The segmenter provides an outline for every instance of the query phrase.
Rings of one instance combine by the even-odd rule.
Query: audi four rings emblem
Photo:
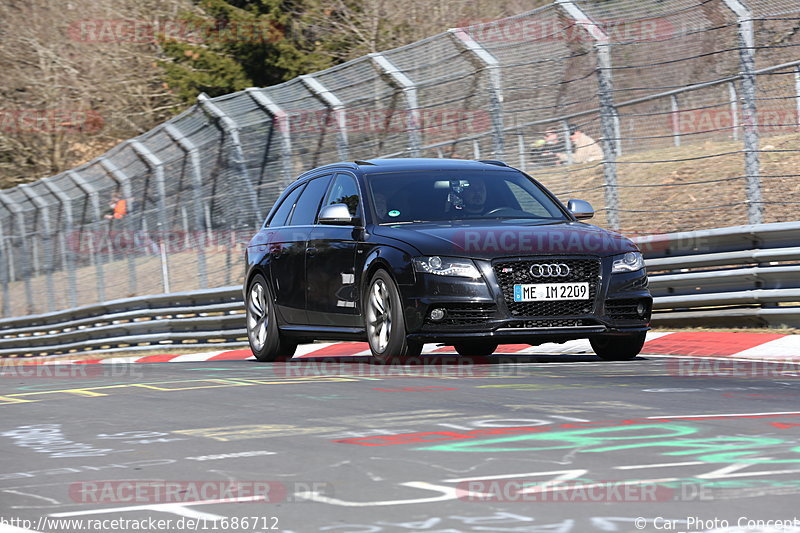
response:
[[[542,277],[551,278],[568,276],[570,272],[568,265],[561,263],[556,264],[535,264],[531,265],[529,270],[531,275],[534,277]]]

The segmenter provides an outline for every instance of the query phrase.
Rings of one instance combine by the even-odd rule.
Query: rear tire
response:
[[[641,351],[645,342],[646,333],[636,333],[622,336],[600,336],[589,339],[594,352],[602,359],[609,361],[615,361],[630,360],[636,357]]]
[[[457,343],[453,345],[457,353],[462,356],[488,356],[495,352],[499,344],[495,343],[482,341],[470,341],[472,342]]]
[[[278,328],[274,304],[266,280],[262,275],[258,274],[253,279],[247,291],[246,303],[246,323],[249,343],[252,352],[258,361],[266,362],[284,361],[293,357],[298,343],[289,341],[281,334]]]
[[[376,361],[383,364],[396,362],[401,363],[412,357],[416,357],[420,355],[422,348],[422,343],[408,341],[401,299],[396,285],[390,275],[384,270],[378,270],[372,277],[363,298],[363,308],[365,312],[365,326],[368,342],[373,356]]]

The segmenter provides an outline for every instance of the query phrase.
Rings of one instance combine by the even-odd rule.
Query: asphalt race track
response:
[[[241,360],[197,363],[4,367],[0,383],[0,519],[0,531],[158,531],[409,532],[450,533],[458,532],[725,531],[800,531],[800,412],[797,367],[779,363],[694,358],[643,356],[629,362],[604,363],[592,355],[536,355],[470,361],[435,355],[405,366],[372,366],[362,357],[309,358],[270,364]],[[757,520],[789,521],[789,526],[771,530]]]

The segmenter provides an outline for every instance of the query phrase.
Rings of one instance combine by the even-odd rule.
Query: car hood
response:
[[[605,256],[639,250],[634,243],[620,234],[580,222],[565,222],[545,225],[516,220],[504,220],[490,221],[471,221],[423,223],[373,226],[372,233],[408,243],[425,255],[457,256],[488,259],[507,256],[519,256],[543,254],[556,255],[587,255]]]

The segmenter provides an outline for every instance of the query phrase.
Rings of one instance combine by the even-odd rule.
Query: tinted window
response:
[[[418,221],[442,221],[484,218],[489,219],[530,219],[550,222],[568,219],[555,201],[551,199],[541,187],[520,172],[502,171],[447,170],[424,172],[395,172],[372,174],[367,177],[378,222],[383,223]]]
[[[336,204],[345,204],[348,206],[351,216],[355,217],[357,215],[359,203],[359,194],[356,182],[352,176],[345,174],[337,174],[331,187],[324,205],[325,206]]]
[[[313,225],[316,219],[316,215],[328,186],[330,179],[330,175],[312,179],[306,186],[297,202],[293,213],[291,217],[291,225],[295,226],[306,225]]]
[[[276,210],[269,223],[269,226],[274,227],[278,227],[286,225],[286,222],[290,213],[296,202],[298,197],[303,190],[303,186],[297,187],[291,192],[285,198]]]

